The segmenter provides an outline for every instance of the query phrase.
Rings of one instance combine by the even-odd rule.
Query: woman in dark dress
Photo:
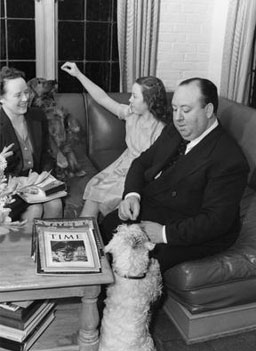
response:
[[[4,67],[0,70],[0,150],[13,143],[11,150],[13,154],[7,158],[7,167],[5,171],[6,176],[27,176],[30,170],[40,173],[43,171],[49,171],[54,168],[54,160],[49,153],[48,134],[47,120],[42,110],[35,108],[28,108],[29,96],[29,90],[26,83],[24,73],[14,68]],[[26,219],[30,224],[34,218],[60,218],[62,215],[62,203],[61,199],[55,199],[44,203],[32,204],[28,204],[16,195],[16,201],[11,206],[12,210],[10,214],[13,220]]]

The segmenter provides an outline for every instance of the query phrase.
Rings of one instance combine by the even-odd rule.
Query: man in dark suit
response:
[[[111,237],[114,229],[121,221],[132,221],[141,222],[152,242],[156,243],[153,255],[159,260],[162,272],[176,264],[189,260],[200,258],[220,252],[233,244],[237,237],[239,230],[239,203],[246,185],[249,168],[246,160],[240,148],[230,136],[224,131],[217,118],[218,99],[217,88],[210,80],[198,78],[192,78],[182,82],[175,91],[172,102],[173,112],[173,123],[166,127],[155,143],[132,163],[126,178],[124,197],[117,211],[106,216],[101,225],[103,235],[107,242]],[[179,155],[183,143],[187,143],[184,155]]]

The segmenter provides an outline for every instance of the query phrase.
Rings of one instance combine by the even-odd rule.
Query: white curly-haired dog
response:
[[[138,224],[128,225],[124,224],[119,226],[111,241],[105,248],[105,252],[111,253],[113,258],[112,267],[115,278],[115,282],[108,287],[107,294],[101,327],[99,351],[151,351],[155,350],[153,340],[149,332],[150,312],[150,306],[161,294],[162,281],[158,261],[149,257],[149,251],[154,248],[154,244],[150,242],[146,234]]]

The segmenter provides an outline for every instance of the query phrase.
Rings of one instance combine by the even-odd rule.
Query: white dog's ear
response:
[[[154,249],[155,245],[156,244],[149,241],[147,242],[145,242],[145,248],[146,248],[150,251]]]

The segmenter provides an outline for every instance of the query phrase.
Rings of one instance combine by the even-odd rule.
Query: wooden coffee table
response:
[[[79,349],[82,351],[98,351],[99,331],[98,333],[99,315],[97,305],[97,299],[101,289],[101,285],[113,282],[113,275],[110,266],[106,257],[102,257],[102,272],[95,274],[82,274],[70,275],[50,276],[40,275],[36,274],[36,265],[31,257],[31,235],[20,230],[17,232],[11,232],[5,235],[0,235],[0,302],[9,301],[19,301],[41,299],[54,299],[72,297],[81,297],[82,304],[81,313],[81,323],[79,333]]]

